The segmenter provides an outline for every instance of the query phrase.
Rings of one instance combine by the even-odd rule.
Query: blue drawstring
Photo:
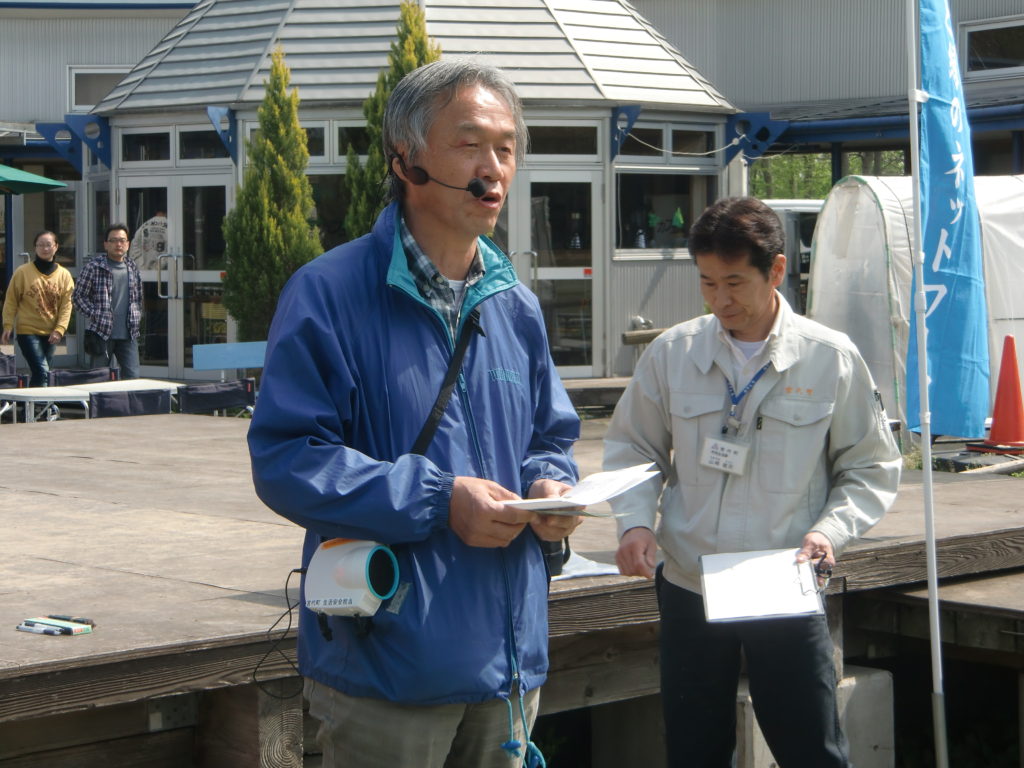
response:
[[[509,740],[501,744],[501,748],[508,753],[510,758],[515,757],[521,757],[521,742],[514,738],[514,718],[511,700],[506,699],[506,703],[508,708],[509,736]]]
[[[498,550],[502,560],[509,614],[509,662],[512,675],[511,696],[513,691],[519,698],[520,716],[524,732],[524,737],[527,743],[526,754],[523,764],[526,768],[546,768],[546,762],[540,750],[530,739],[530,730],[526,719],[523,693],[516,651],[516,642],[512,612],[512,594],[507,567],[504,561],[505,555],[504,550]],[[522,757],[522,743],[514,737],[514,714],[510,698],[505,698],[508,709],[509,739],[500,746],[508,755],[510,759]]]
[[[520,716],[527,742],[526,754],[523,764],[526,768],[546,768],[546,761],[541,751],[529,737],[529,732],[522,693],[519,697]],[[522,743],[514,737],[514,717],[511,699],[505,699],[508,707],[509,730],[510,738],[500,746],[511,758],[517,758],[522,757],[521,747]]]

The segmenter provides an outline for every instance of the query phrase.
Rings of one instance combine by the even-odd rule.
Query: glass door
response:
[[[141,375],[174,378],[215,378],[219,372],[195,372],[191,370],[193,344],[227,341],[227,315],[222,302],[222,279],[225,251],[221,225],[228,206],[228,187],[222,177],[187,176],[169,179],[165,186],[147,186],[143,180],[123,179],[121,199],[132,238],[129,255],[140,267],[143,283],[143,315],[139,340]]]
[[[600,279],[600,268],[595,269],[595,254],[602,253],[602,231],[597,222],[596,212],[600,210],[600,171],[520,171],[514,186],[509,215],[512,258],[521,281],[530,287],[539,298],[546,325],[553,359],[562,377],[589,377],[600,374],[596,367],[603,358],[601,334],[595,334],[598,298],[602,293],[594,286]]]
[[[181,233],[182,250],[176,266],[180,268],[180,277],[177,287],[180,298],[180,338],[178,342],[181,354],[182,373],[189,378],[218,378],[220,372],[212,371],[193,372],[192,367],[192,347],[196,344],[221,343],[228,341],[228,317],[223,302],[222,276],[226,266],[222,223],[227,211],[228,199],[228,188],[222,180],[185,179],[181,189],[181,202],[183,211]]]

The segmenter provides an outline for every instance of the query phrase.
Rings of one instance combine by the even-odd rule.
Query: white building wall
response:
[[[0,123],[30,123],[59,120],[69,111],[69,65],[116,65],[129,68],[138,62],[171,28],[185,14],[184,10],[125,11],[121,13],[54,10],[29,13],[15,9],[0,10],[0,68],[3,74],[0,78]],[[124,13],[144,14],[144,17],[125,17]]]
[[[605,326],[607,330],[606,354],[608,359],[604,376],[627,376],[632,374],[636,359],[643,348],[635,345],[624,345],[621,340],[623,332],[637,329],[630,321],[637,315],[651,323],[653,328],[667,328],[705,313],[704,306],[700,291],[699,275],[695,264],[691,259],[674,259],[641,261],[613,260],[609,263],[607,283],[610,287]]]
[[[902,96],[907,92],[905,0],[683,0],[632,0],[634,6],[729,100],[742,109],[810,101]],[[951,0],[951,13],[955,23],[1024,14],[1024,0]]]

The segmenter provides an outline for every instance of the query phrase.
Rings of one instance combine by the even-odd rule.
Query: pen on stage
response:
[[[38,624],[20,624],[15,627],[18,630],[32,633],[48,635],[72,635],[72,630],[59,627],[49,626]]]
[[[22,624],[29,626],[34,626],[53,627],[63,630],[61,634],[68,634],[75,635],[93,632],[93,625],[89,624],[73,622],[47,617],[40,616],[23,619]]]

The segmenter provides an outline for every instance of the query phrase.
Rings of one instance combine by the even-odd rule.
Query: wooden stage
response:
[[[143,759],[146,766],[302,765],[302,703],[293,669],[293,634],[275,646],[266,631],[283,614],[285,579],[299,565],[302,531],[263,507],[252,490],[245,439],[246,419],[172,415],[0,425],[0,521],[6,553],[0,565],[0,766],[94,764],[128,765]],[[651,581],[610,576],[554,582],[550,599],[551,677],[542,697],[544,714],[657,693],[656,608]],[[958,576],[1024,567],[1024,488],[1018,479],[996,475],[956,476],[938,473],[934,476],[941,575]],[[829,590],[836,594],[912,584],[925,579],[920,472],[907,474],[895,510],[841,559]],[[95,633],[72,637],[50,637],[14,631],[21,619],[51,613],[89,616],[97,622]],[[614,523],[592,518],[572,536],[575,550],[608,563],[615,546]],[[599,470],[603,421],[586,422],[577,454],[585,475]],[[260,686],[253,685],[253,668],[262,660]],[[297,577],[292,578],[291,597],[298,595]]]

